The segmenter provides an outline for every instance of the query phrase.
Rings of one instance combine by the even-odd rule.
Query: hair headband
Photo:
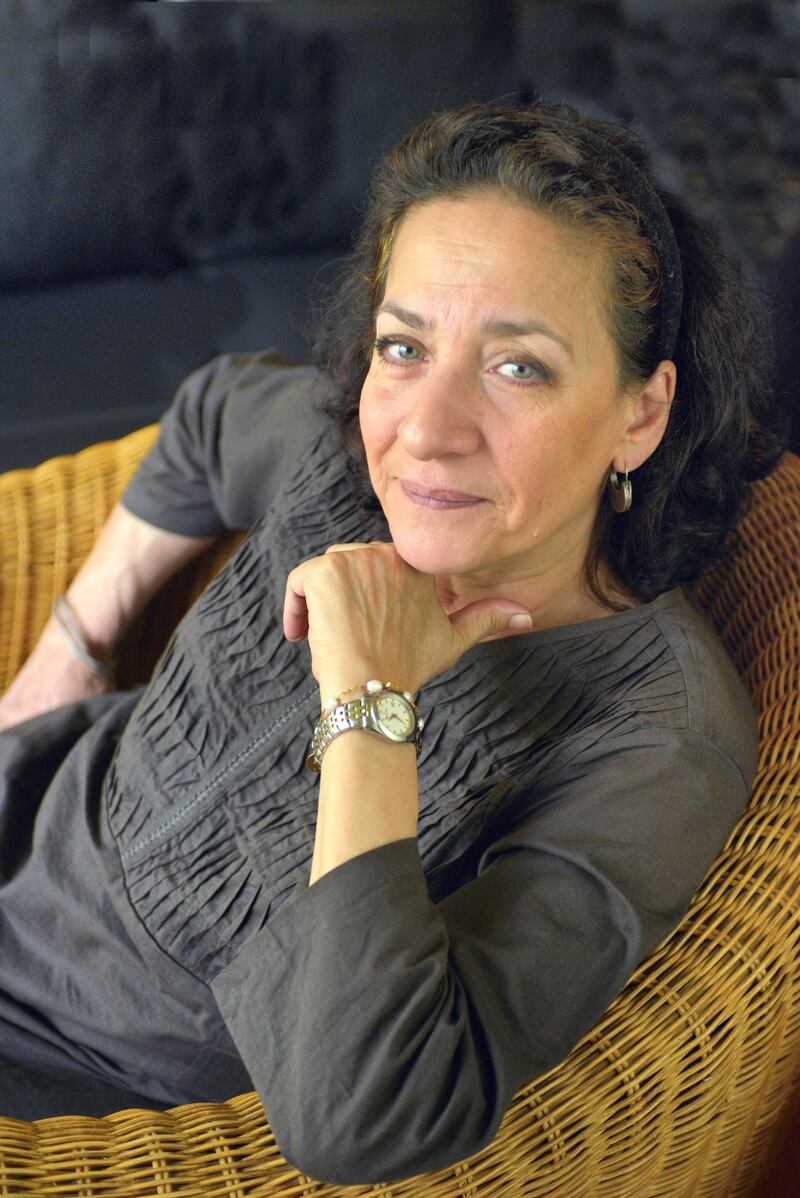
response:
[[[582,128],[581,134],[615,169],[625,192],[633,199],[643,219],[644,229],[653,244],[659,262],[662,285],[660,304],[658,351],[660,359],[671,359],[674,354],[683,307],[683,286],[680,256],[673,228],[664,206],[648,179],[631,158],[613,144],[592,131]]]

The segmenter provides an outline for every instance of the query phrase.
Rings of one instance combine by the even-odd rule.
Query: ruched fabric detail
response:
[[[118,846],[128,895],[140,919],[163,951],[203,982],[213,978],[288,899],[307,874],[313,852],[318,781],[304,764],[320,703],[307,645],[286,642],[281,627],[286,576],[296,564],[338,542],[390,539],[383,515],[358,506],[340,455],[326,429],[313,438],[271,506],[177,630],[131,718],[106,779],[104,796],[109,826]],[[529,794],[538,779],[564,768],[591,738],[612,735],[651,717],[679,724],[686,719],[685,687],[669,641],[645,607],[611,618],[479,645],[423,689],[421,701],[427,720],[420,760],[419,848],[425,872],[439,871],[474,846],[490,813],[504,803],[504,776],[517,773]],[[647,607],[663,607],[673,592]]]

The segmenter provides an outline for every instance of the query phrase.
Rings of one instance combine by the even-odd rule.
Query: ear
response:
[[[657,448],[665,432],[675,392],[677,377],[676,365],[670,360],[662,360],[643,389],[630,396],[624,404],[624,432],[615,449],[613,467],[615,471],[633,470],[642,464]]]

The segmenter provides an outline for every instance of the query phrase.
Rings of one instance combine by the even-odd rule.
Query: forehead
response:
[[[473,315],[526,319],[537,318],[552,322],[570,341],[590,347],[606,335],[601,317],[602,258],[585,237],[526,205],[493,191],[456,198],[440,198],[412,207],[400,221],[393,240],[383,297],[408,305],[425,304],[432,310],[423,313],[432,320],[471,319]]]

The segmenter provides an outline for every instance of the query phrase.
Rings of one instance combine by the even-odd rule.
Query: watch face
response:
[[[389,692],[379,696],[375,703],[375,713],[381,729],[391,737],[403,739],[410,735],[414,728],[414,717],[407,701],[399,695]]]

